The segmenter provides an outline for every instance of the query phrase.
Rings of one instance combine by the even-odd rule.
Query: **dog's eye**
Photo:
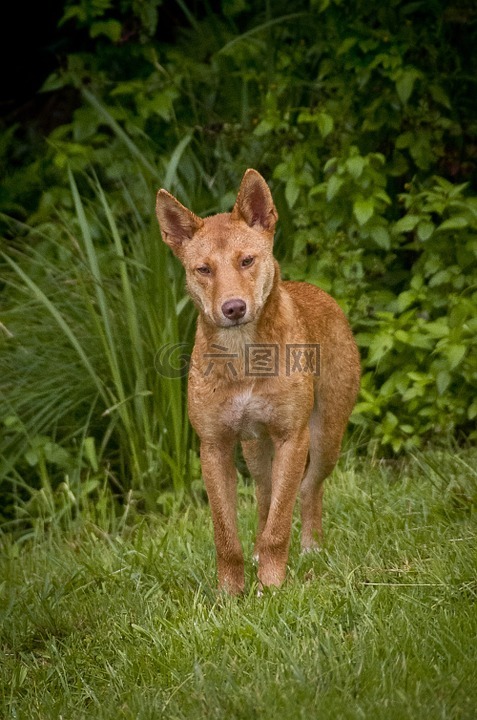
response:
[[[202,275],[210,275],[211,271],[210,267],[206,265],[204,265],[196,268],[197,272]]]
[[[248,256],[244,258],[243,258],[241,262],[241,267],[245,268],[250,267],[253,263],[255,258],[252,256]]]

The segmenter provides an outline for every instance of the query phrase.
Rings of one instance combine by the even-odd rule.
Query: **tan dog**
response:
[[[360,370],[358,352],[345,316],[335,301],[318,287],[302,282],[281,282],[279,266],[272,254],[274,228],[278,217],[269,188],[259,173],[249,168],[244,175],[233,211],[201,219],[162,189],[158,192],[156,210],[163,238],[184,265],[188,290],[199,310],[197,330],[191,361],[188,388],[189,418],[201,440],[201,464],[212,513],[217,557],[219,587],[235,594],[244,590],[244,560],[237,529],[234,447],[241,440],[245,459],[255,481],[258,504],[258,529],[255,551],[258,561],[258,577],[263,586],[280,585],[285,578],[294,504],[301,484],[302,550],[316,549],[322,536],[322,506],[323,482],[337,463],[343,435],[358,391]]]

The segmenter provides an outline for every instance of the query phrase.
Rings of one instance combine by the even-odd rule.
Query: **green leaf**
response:
[[[286,183],[285,192],[285,196],[289,206],[291,209],[295,204],[299,195],[300,189],[294,177],[293,177]]]
[[[298,123],[310,123],[314,122],[315,118],[315,117],[311,112],[307,111],[304,111],[299,113],[297,120]]]
[[[268,119],[264,119],[255,127],[254,131],[254,135],[261,137],[270,133],[276,128],[277,123],[273,122]]]
[[[107,36],[112,42],[117,42],[120,40],[122,33],[122,26],[119,21],[112,19],[111,20],[94,22],[91,26],[90,31],[90,36],[93,38],[103,35]]]
[[[344,179],[335,174],[333,174],[329,179],[326,184],[327,189],[326,190],[326,197],[327,201],[332,201],[337,194],[344,183]]]
[[[381,200],[386,204],[391,204],[391,199],[387,193],[382,189],[376,189],[373,194],[374,198],[380,199]]]
[[[449,328],[445,318],[442,318],[433,322],[428,322],[424,327],[425,331],[432,337],[437,338],[441,338],[446,337],[449,333]]]
[[[355,414],[369,413],[378,414],[379,410],[375,403],[369,402],[361,402],[356,404],[353,410]]]
[[[400,100],[405,105],[411,97],[414,87],[415,82],[421,75],[419,71],[414,68],[409,68],[411,69],[404,70],[396,82],[396,90]]]
[[[449,269],[439,270],[435,275],[433,275],[429,281],[429,287],[436,287],[448,283],[452,278],[452,274]]]
[[[346,162],[346,167],[349,173],[357,180],[361,175],[365,166],[366,162],[364,158],[358,155],[348,158]]]
[[[85,140],[90,139],[97,132],[100,120],[96,112],[91,107],[83,107],[75,111],[73,136],[75,141],[81,143],[85,142]]]
[[[77,17],[80,22],[85,22],[87,19],[87,14],[85,8],[80,5],[74,5],[67,8],[64,13],[58,24],[59,28],[69,20]]]
[[[424,283],[424,281],[423,276],[419,273],[414,271],[415,273],[412,278],[411,281],[410,285],[413,290],[419,290],[423,287]]]
[[[416,226],[420,220],[420,216],[410,214],[403,217],[394,224],[394,232],[399,233],[407,232],[411,232]]]
[[[406,390],[402,395],[402,402],[406,403],[413,399],[417,397],[422,397],[423,393],[423,389],[414,385]]]
[[[375,337],[374,334],[362,332],[355,335],[355,340],[359,347],[366,347],[370,346],[373,341]]]
[[[407,344],[409,343],[409,333],[401,329],[398,329],[395,333],[395,338],[400,342]]]
[[[349,37],[344,40],[338,48],[337,50],[337,54],[338,56],[346,53],[357,43],[358,39],[355,37]]]
[[[443,395],[449,386],[451,381],[451,377],[450,373],[446,370],[441,370],[443,371],[438,372],[436,379],[436,384],[439,395]]]
[[[461,327],[467,320],[470,317],[475,313],[475,307],[474,303],[470,302],[466,302],[466,300],[461,298],[457,303],[451,310],[449,314],[449,326],[453,328]]]
[[[476,416],[477,418],[477,400],[474,400],[470,406],[469,407],[467,413],[468,419],[473,420]]]
[[[332,172],[336,171],[337,167],[337,158],[335,157],[331,157],[325,164],[323,169],[325,173]]]
[[[408,130],[397,137],[395,143],[395,148],[402,149],[410,147],[414,141],[415,137],[413,133]]]
[[[316,117],[316,121],[321,134],[323,138],[327,137],[332,131],[334,126],[333,118],[329,115],[325,113],[318,113]]]
[[[403,445],[403,441],[402,438],[393,438],[391,441],[391,446],[394,452],[397,453],[400,451]]]
[[[449,98],[441,86],[433,84],[429,85],[429,91],[434,101],[445,107],[450,110],[451,108],[451,104]]]
[[[423,242],[429,239],[432,235],[435,229],[435,227],[433,223],[424,219],[423,221],[419,222],[417,226],[417,234],[419,239]]]
[[[372,216],[374,211],[374,204],[372,198],[358,198],[353,204],[353,211],[355,216],[357,220],[360,225],[364,225]]]
[[[419,348],[429,350],[434,348],[434,341],[430,337],[423,334],[419,332],[412,332],[410,335],[410,339],[409,344],[415,348]]]
[[[372,229],[370,234],[375,243],[380,247],[386,250],[390,249],[391,245],[391,241],[389,232],[385,227],[381,226],[377,226]]]
[[[408,378],[421,387],[425,387],[429,385],[432,381],[428,374],[421,373],[413,371],[407,373]]]
[[[446,347],[446,355],[449,361],[451,371],[459,365],[463,359],[465,355],[467,349],[465,345],[459,344],[453,344]]]
[[[412,305],[416,300],[416,293],[412,290],[403,291],[397,298],[396,304],[399,311],[402,312]]]
[[[52,72],[54,73],[50,74],[41,87],[39,92],[49,92],[57,90],[63,88],[66,84],[65,79],[63,75],[57,72]]]
[[[399,421],[397,417],[392,413],[388,411],[386,414],[384,419],[382,423],[382,429],[386,434],[391,435],[393,431],[397,426]]]
[[[379,362],[393,347],[393,338],[388,333],[385,332],[378,334],[370,345],[368,359],[368,363],[371,365]]]
[[[468,221],[466,217],[462,216],[455,216],[446,220],[438,226],[437,230],[441,231],[446,230],[457,230],[462,229],[468,226]]]

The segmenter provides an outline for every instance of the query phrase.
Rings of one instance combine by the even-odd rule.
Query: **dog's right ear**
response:
[[[164,242],[169,245],[176,255],[180,255],[183,243],[191,240],[193,236],[202,225],[204,221],[185,207],[173,196],[164,189],[160,189],[157,194],[156,207],[156,213]]]

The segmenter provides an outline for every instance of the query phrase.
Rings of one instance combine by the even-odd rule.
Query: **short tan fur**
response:
[[[244,175],[232,212],[201,219],[163,189],[158,192],[156,210],[163,238],[185,267],[187,288],[199,311],[196,337],[190,365],[188,391],[189,417],[200,439],[202,469],[213,519],[219,587],[233,594],[244,591],[244,559],[237,528],[234,447],[241,441],[244,457],[255,481],[258,506],[258,527],[255,547],[259,580],[262,586],[279,586],[285,578],[293,510],[298,493],[301,501],[302,548],[305,552],[318,548],[322,538],[322,507],[323,483],[337,462],[344,432],[359,389],[360,366],[358,352],[348,323],[339,305],[325,292],[309,283],[281,281],[279,266],[272,253],[274,232],[278,217],[269,188],[259,173],[249,168]]]

